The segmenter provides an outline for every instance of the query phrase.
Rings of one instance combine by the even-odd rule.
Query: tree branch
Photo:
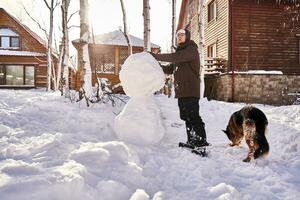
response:
[[[68,26],[68,30],[72,28],[80,28],[80,26],[76,25],[70,25],[72,26]]]
[[[37,20],[33,18],[27,10],[24,5],[22,5],[25,12],[31,20],[35,22],[39,28],[43,31],[47,38],[48,38],[48,34],[46,29],[42,27],[42,26]]]
[[[68,24],[69,22],[73,16],[77,13],[79,13],[79,10],[78,10],[74,12],[69,16],[69,17],[67,21]]]
[[[58,6],[59,6],[60,3],[59,0],[57,0],[55,6],[54,4],[53,10]]]
[[[51,10],[51,8],[48,3],[47,0],[43,0],[49,10]]]

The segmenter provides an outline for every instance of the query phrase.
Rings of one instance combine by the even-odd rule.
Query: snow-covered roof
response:
[[[18,19],[9,13],[4,9],[0,7],[0,11],[3,11],[5,13],[18,24],[23,28],[35,39],[41,44],[46,47],[46,45],[47,43],[39,36],[28,27],[20,22]]]
[[[95,44],[111,45],[120,46],[128,46],[127,43],[126,39],[124,35],[120,30],[115,30],[117,31],[109,32],[104,34],[98,35],[95,36]],[[144,47],[144,41],[141,39],[132,35],[129,35],[131,40],[132,46],[135,47]],[[151,43],[151,48],[159,48],[161,47],[153,43]],[[90,43],[94,43],[92,37]],[[75,40],[72,42],[77,42],[78,40],[79,39]]]
[[[15,17],[9,13],[3,8],[0,7],[0,12],[3,12],[12,19],[19,25],[31,36],[47,49],[47,42],[40,37],[39,35],[32,31],[29,27],[22,23]],[[52,55],[57,58],[58,58],[58,54],[55,49],[52,49]]]
[[[26,51],[22,51],[6,50],[0,50],[0,56],[46,56],[46,54],[37,52]]]
[[[272,70],[250,70],[246,71],[234,71],[235,74],[255,74],[266,75],[270,74],[275,75],[273,74],[283,75],[283,72],[282,71]],[[232,73],[231,71],[227,73]]]

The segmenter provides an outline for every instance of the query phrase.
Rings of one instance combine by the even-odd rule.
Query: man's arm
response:
[[[162,68],[165,74],[173,74],[174,72],[175,66],[172,64],[168,64],[170,65],[161,65]]]
[[[160,54],[155,54],[153,55],[157,60],[162,61],[170,62],[175,63],[185,62],[190,61],[194,59],[195,59],[195,57],[199,56],[197,48],[196,48],[192,46],[187,47],[187,48],[180,51],[174,53]]]

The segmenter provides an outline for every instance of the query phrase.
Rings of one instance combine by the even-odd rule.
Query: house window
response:
[[[11,37],[10,40],[10,47],[19,47],[20,46],[19,41],[19,37]]]
[[[216,56],[216,43],[213,44],[208,46],[207,49],[207,57],[211,58],[215,58]]]
[[[10,29],[8,28],[0,28],[0,48],[5,49],[18,49],[20,46],[19,35]]]
[[[298,39],[298,63],[300,63],[300,34],[296,34],[296,36]]]
[[[33,86],[34,84],[34,66],[25,66],[25,85],[29,85]]]
[[[6,85],[23,85],[24,80],[23,77],[23,66],[15,65],[10,65],[6,66]]]
[[[0,85],[5,85],[5,66],[1,65],[0,66]]]
[[[97,73],[111,74],[115,74],[115,49],[113,48],[105,48],[107,49],[102,49],[100,54],[94,56],[94,60],[96,68]]]
[[[0,65],[0,85],[16,86],[20,86],[24,85],[29,86],[34,86],[34,81],[35,83],[34,76],[34,66],[13,65]]]
[[[216,13],[217,10],[216,1],[214,0],[212,1],[208,4],[208,22],[212,21],[212,20],[216,19],[216,15],[217,11]]]
[[[9,48],[10,46],[10,37],[2,36],[1,39],[1,48]]]

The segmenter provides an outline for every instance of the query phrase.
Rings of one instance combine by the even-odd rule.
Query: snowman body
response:
[[[163,71],[158,62],[154,59],[152,55],[146,52],[130,55],[124,63],[120,72],[120,78],[121,84],[125,92],[130,98],[130,99],[115,120],[115,132],[120,139],[126,142],[141,145],[150,145],[159,143],[165,134],[165,129],[162,123],[162,119],[160,110],[155,101],[154,96],[154,92],[158,91],[163,87],[165,78]]]

